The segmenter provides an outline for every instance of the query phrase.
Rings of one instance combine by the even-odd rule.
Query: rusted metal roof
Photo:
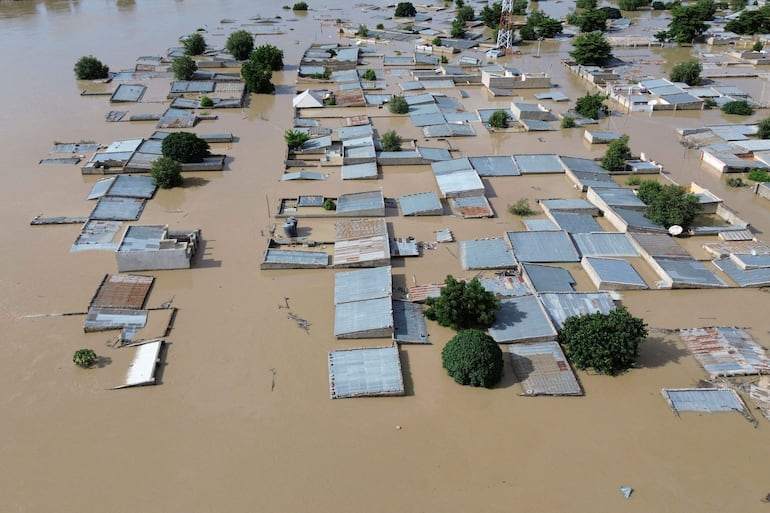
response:
[[[114,308],[141,309],[144,305],[147,297],[154,281],[154,277],[150,276],[118,274],[108,275],[105,276],[90,303],[89,307]]]
[[[513,370],[516,377],[523,389],[523,395],[529,396],[546,395],[552,396],[573,395],[583,395],[582,390],[569,364],[558,343],[554,341],[523,344],[512,344],[508,346]]]
[[[380,217],[375,219],[355,219],[339,221],[335,223],[335,236],[336,240],[351,240],[364,237],[387,235],[387,226],[385,220]]]
[[[683,411],[687,411],[707,413],[724,412],[729,412],[736,411],[745,415],[749,415],[745,405],[736,392],[731,389],[705,388],[691,388],[689,389],[663,389],[662,393],[669,405],[677,415]]]
[[[770,255],[770,245],[760,241],[747,240],[737,240],[735,241],[729,241],[714,243],[709,243],[703,244],[703,248],[708,252],[718,257],[730,256],[730,254],[753,255]]]
[[[679,333],[690,351],[704,368],[712,376],[728,376],[762,374],[770,373],[770,362],[765,351],[748,333],[741,329],[732,327],[705,327],[707,328],[682,329]]]
[[[412,302],[416,302],[420,303],[425,301],[429,297],[439,297],[441,288],[445,285],[442,283],[435,284],[425,284],[408,288],[408,300]]]
[[[335,93],[335,98],[336,106],[349,107],[362,107],[366,106],[366,102],[363,90],[361,89],[353,89],[351,90],[342,90]]]
[[[333,259],[333,265],[338,266],[384,265],[390,260],[390,247],[386,224],[384,219],[363,219],[338,222],[335,226],[336,235]]]
[[[449,202],[451,209],[459,214],[465,219],[476,218],[483,218],[494,217],[494,212],[486,197],[482,194],[477,196],[473,196],[449,198]]]
[[[633,242],[641,252],[649,254],[653,258],[661,257],[670,259],[674,258],[683,259],[690,259],[691,255],[668,234],[632,232],[630,235]]]

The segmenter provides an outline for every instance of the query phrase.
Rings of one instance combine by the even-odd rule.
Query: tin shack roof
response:
[[[472,166],[480,176],[518,176],[521,174],[511,156],[485,156],[481,157],[472,157],[469,159]]]
[[[422,306],[416,303],[394,300],[393,305],[394,331],[394,338],[397,343],[413,343],[426,344],[430,343],[425,320],[422,310]]]
[[[581,255],[595,257],[634,257],[639,256],[639,252],[637,251],[626,233],[606,232],[598,232],[596,233],[578,233],[572,234],[572,238],[576,245]]]
[[[144,207],[146,200],[138,198],[131,198],[103,196],[98,201],[90,215],[90,219],[103,220],[130,221],[135,221],[139,218]]]
[[[591,214],[574,213],[555,211],[548,214],[562,231],[563,230],[571,234],[576,233],[589,233],[602,231],[601,227]]]
[[[691,259],[678,259],[656,258],[655,261],[667,276],[673,288],[708,288],[727,287],[725,283],[705,266],[702,262]]]
[[[619,259],[588,257],[584,257],[582,261],[583,266],[591,277],[598,289],[604,290],[627,289],[648,289],[646,284],[633,267],[633,266],[624,260]]]
[[[501,308],[496,314],[495,323],[487,330],[491,336],[497,343],[528,342],[551,340],[558,336],[556,331],[540,301],[533,294],[504,300],[501,301]]]
[[[337,304],[392,296],[392,279],[390,266],[383,266],[374,268],[345,272],[340,272],[335,275],[334,302]]]
[[[553,262],[578,262],[580,258],[567,232],[561,231],[545,231],[539,232],[526,231],[522,232],[505,232],[517,259],[522,262],[538,262],[542,263]]]
[[[390,297],[381,297],[379,298],[342,303],[335,305],[334,335],[339,338],[362,338],[387,337],[392,335],[393,323],[392,302]]]
[[[337,215],[352,216],[385,216],[385,210],[384,199],[382,191],[371,191],[356,193],[344,194],[339,196],[336,209]]]
[[[398,202],[403,216],[424,215],[442,215],[443,208],[440,200],[435,192],[431,191],[429,192],[411,194],[398,197]]]
[[[522,344],[512,344],[508,346],[513,370],[517,380],[523,388],[524,395],[530,396],[545,395],[551,396],[574,395],[582,395],[582,390],[559,344],[553,341]]]
[[[732,258],[721,258],[713,261],[714,265],[726,274],[741,287],[761,287],[770,285],[770,267],[742,268]]]
[[[561,329],[565,320],[569,317],[574,316],[600,312],[606,315],[615,309],[615,304],[610,294],[606,292],[598,292],[594,293],[582,292],[568,292],[566,293],[544,293],[539,295],[541,301],[547,310],[557,329]]]
[[[507,269],[514,268],[517,264],[516,258],[511,250],[505,242],[503,238],[492,238],[488,239],[459,241],[460,249],[460,259],[462,268],[466,270],[473,269]]]
[[[541,154],[536,154],[526,155],[513,155],[514,160],[522,175],[523,174],[548,173],[564,173],[565,171],[560,159],[557,155]]]
[[[575,281],[569,271],[563,268],[534,264],[526,263],[522,264],[528,280],[536,292],[570,292],[574,291]]]
[[[663,389],[662,393],[669,405],[677,415],[681,412],[686,411],[705,413],[726,412],[737,412],[747,415],[747,410],[743,402],[734,390],[730,389],[712,388],[700,388],[696,389]]]
[[[398,347],[395,345],[387,347],[338,350],[330,352],[328,356],[328,367],[330,387],[330,395],[332,399],[370,396],[384,396],[403,395],[405,392]]]
[[[765,350],[744,330],[733,327],[704,327],[706,328],[682,329],[679,333],[690,351],[704,368],[712,376],[728,376],[762,374],[770,374],[770,363]]]

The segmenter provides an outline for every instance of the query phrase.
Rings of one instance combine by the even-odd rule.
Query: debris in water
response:
[[[306,320],[298,316],[292,312],[288,312],[288,318],[296,322],[299,327],[309,333],[309,329],[311,324]]]
[[[629,499],[633,491],[633,489],[634,488],[621,486],[620,490],[626,499]]]

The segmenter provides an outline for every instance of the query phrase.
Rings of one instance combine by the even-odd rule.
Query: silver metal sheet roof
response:
[[[387,297],[392,296],[392,279],[390,266],[383,266],[374,268],[345,272],[339,272],[335,276],[334,300],[336,304]]]
[[[581,255],[593,257],[634,257],[639,256],[639,253],[629,239],[627,233],[601,232],[595,233],[574,233],[572,237]]]
[[[643,233],[632,233],[630,235],[636,243],[639,246],[648,254],[654,258],[662,257],[667,258],[679,258],[690,259],[691,255],[673,238],[669,234]]]
[[[323,136],[310,139],[304,143],[301,147],[301,151],[307,151],[325,148],[331,147],[332,143],[332,139],[330,135],[328,136]]]
[[[678,93],[680,94],[661,95],[661,100],[669,104],[676,105],[688,104],[693,103],[702,103],[703,101],[701,99],[686,93]]]
[[[484,289],[500,297],[513,297],[531,295],[533,292],[523,280],[520,275],[510,276],[498,273],[493,277],[478,277]]]
[[[120,245],[119,251],[134,251],[157,250],[160,248],[160,242],[164,237],[166,230],[166,226],[140,226],[134,225],[128,227],[125,233],[122,241]]]
[[[558,91],[549,91],[549,92],[534,94],[535,98],[538,99],[544,100],[548,99],[559,102],[564,101],[568,101],[569,97]]]
[[[585,189],[589,187],[601,187],[605,188],[610,187],[617,187],[616,183],[610,175],[605,172],[597,173],[571,170],[571,173],[578,185]]]
[[[521,174],[511,156],[485,156],[483,157],[470,157],[470,163],[480,176],[518,176]]]
[[[473,269],[508,269],[516,266],[517,262],[511,250],[502,238],[492,238],[488,239],[459,241],[460,249],[460,259],[462,268],[466,270]]]
[[[451,172],[436,173],[434,169],[435,179],[443,196],[448,197],[462,195],[467,195],[473,193],[483,194],[484,190],[484,185],[477,173],[473,170],[462,170]]]
[[[620,259],[587,257],[583,259],[583,265],[593,270],[603,288],[607,285],[623,286],[624,287],[644,289],[648,288],[645,282],[636,271],[630,263]]]
[[[418,146],[417,149],[418,152],[424,160],[433,162],[451,160],[452,158],[451,152],[445,148],[434,148],[430,147]]]
[[[749,269],[766,268],[770,267],[770,255],[734,254],[730,255],[731,260],[737,264],[741,269]]]
[[[93,186],[87,198],[88,200],[97,199],[105,195],[115,180],[116,177],[111,177],[109,178],[101,179],[96,182]]]
[[[527,231],[523,232],[505,232],[516,257],[520,262],[537,262],[541,263],[554,262],[578,262],[580,258],[568,234],[563,231],[548,231],[538,232]]]
[[[341,338],[362,338],[391,336],[393,325],[392,302],[390,297],[380,297],[380,298],[336,304],[335,309],[334,336]]]
[[[676,414],[683,411],[688,411],[705,413],[726,412],[736,411],[741,413],[746,414],[746,409],[744,404],[735,391],[730,389],[706,388],[698,389],[663,389],[662,394]]]
[[[622,134],[611,132],[598,131],[585,129],[585,138],[592,142],[608,142],[622,138]]]
[[[522,264],[529,280],[536,292],[573,292],[575,281],[569,271],[563,268],[534,264]]]
[[[607,174],[607,171],[602,168],[595,160],[591,159],[561,156],[561,160],[565,166],[571,170],[576,171],[596,173]]]
[[[594,188],[593,192],[603,200],[608,205],[612,207],[619,207],[643,210],[647,208],[646,204],[636,196],[632,190],[627,188]]]
[[[343,141],[368,137],[371,138],[374,133],[372,125],[366,124],[368,125],[360,125],[348,127],[342,127],[337,129],[339,139]]]
[[[303,180],[325,180],[326,176],[320,173],[303,170],[295,172],[284,173],[282,177],[282,181]]]
[[[441,124],[426,126],[422,129],[424,137],[428,138],[435,137],[473,136],[475,136],[475,132],[473,128],[470,124],[450,124]]]
[[[613,210],[627,225],[629,231],[633,232],[638,231],[642,231],[663,233],[667,233],[667,230],[661,225],[655,223],[645,217],[642,211],[619,207],[615,207]]]
[[[84,325],[84,330],[88,332],[111,330],[130,328],[140,328],[145,326],[148,314],[147,310],[112,308],[90,307]]]
[[[453,172],[465,170],[472,170],[473,168],[470,160],[467,157],[463,157],[450,160],[431,163],[431,167],[435,175],[454,173]]]
[[[538,201],[544,209],[551,211],[563,210],[581,213],[596,215],[598,214],[598,209],[590,202],[584,199],[547,199]]]
[[[557,155],[537,154],[531,155],[514,155],[514,159],[519,169],[522,174],[547,173],[564,173],[565,171],[558,156]]]
[[[610,294],[606,292],[586,293],[588,292],[568,292],[566,293],[544,293],[539,295],[541,301],[548,312],[557,329],[561,329],[565,320],[572,316],[599,313],[607,314],[615,309],[615,305]]]
[[[97,203],[90,215],[90,219],[105,220],[128,221],[138,220],[145,205],[146,200],[137,198],[131,198],[102,196]]]
[[[314,267],[327,267],[329,262],[329,255],[324,252],[310,251],[288,250],[270,248],[266,251],[264,262],[270,264],[298,265],[303,268]]]
[[[585,233],[600,232],[602,229],[593,216],[586,214],[555,211],[550,213],[551,218],[556,222],[560,229],[572,234],[577,233]]]
[[[357,63],[359,55],[359,48],[355,47],[348,48],[341,48],[337,50],[336,60],[339,62],[352,62]]]
[[[115,177],[114,182],[105,194],[108,196],[114,196],[151,199],[157,189],[154,180],[151,176],[142,176],[121,174]]]
[[[494,212],[486,197],[482,194],[477,195],[456,197],[449,198],[448,202],[453,212],[459,213],[462,217],[468,219],[473,218],[494,217]]]
[[[420,251],[417,240],[412,237],[391,237],[389,240],[391,257],[415,257],[420,256]]]
[[[451,89],[455,88],[455,82],[451,79],[435,79],[431,80],[423,80],[422,82],[425,89]]]
[[[522,221],[528,231],[560,231],[560,228],[552,221],[548,219],[523,219]]]
[[[442,215],[443,209],[440,199],[434,191],[421,193],[411,194],[399,197],[398,201],[403,216],[420,215]]]
[[[418,81],[407,81],[405,82],[399,82],[399,86],[402,91],[408,91],[423,90],[423,83]]]
[[[168,108],[161,116],[156,125],[157,128],[189,128],[193,127],[197,119],[195,113],[182,109]]]
[[[343,180],[356,179],[370,179],[377,178],[378,175],[377,162],[367,162],[358,164],[344,165],[341,168],[341,176]]]
[[[139,102],[147,88],[143,85],[139,84],[119,84],[112,95],[110,99],[111,102]]]
[[[403,96],[409,106],[413,106],[425,103],[435,104],[435,100],[432,94],[428,93],[424,93],[420,94]]]
[[[542,305],[534,295],[501,300],[501,308],[496,314],[496,321],[488,330],[489,334],[496,342],[501,343],[536,341],[555,338],[557,333],[546,312]]]
[[[206,80],[196,80],[194,81],[173,81],[170,89],[172,93],[209,93],[214,91],[215,87],[215,82]]]
[[[480,119],[483,123],[488,123],[491,116],[497,111],[501,110],[508,114],[509,118],[514,120],[514,114],[510,108],[503,108],[499,109],[478,109],[477,112]]]
[[[737,265],[734,261],[729,258],[714,260],[714,265],[726,274],[741,287],[753,287],[766,286],[770,285],[770,267],[765,267],[750,269],[743,269]]]
[[[422,305],[415,303],[404,301],[393,301],[394,335],[394,339],[399,343],[415,343],[426,344],[430,343],[425,320],[422,310]]]
[[[331,351],[328,356],[328,367],[330,386],[330,395],[332,399],[369,396],[384,396],[401,395],[405,393],[398,348],[395,344],[391,347],[354,349]]]
[[[339,195],[337,205],[337,215],[343,214],[348,215],[359,211],[364,212],[368,212],[373,210],[382,211],[380,215],[384,215],[384,199],[382,191],[367,191],[369,192],[354,193]],[[368,215],[375,215],[373,214],[365,214]]]
[[[520,124],[524,126],[527,131],[545,131],[556,130],[556,128],[550,123],[546,121],[530,119],[525,118],[517,120]]]
[[[354,69],[350,70],[345,70],[333,71],[331,74],[331,80],[337,82],[359,82],[359,77],[357,71]]]
[[[120,221],[110,221],[88,220],[84,225],[80,233],[73,244],[70,251],[74,252],[86,250],[114,250],[118,248],[118,243],[113,241],[117,233],[124,224]]]
[[[508,345],[513,371],[526,396],[547,395],[551,396],[574,395],[582,395],[582,390],[559,344],[553,341],[534,343]]]
[[[711,376],[727,376],[765,374],[770,373],[770,362],[765,351],[748,333],[741,329],[732,327],[704,327],[706,328],[682,329],[679,333],[690,351],[709,374]]]
[[[674,287],[678,286],[697,287],[726,287],[726,285],[720,278],[715,275],[702,263],[698,261],[689,259],[674,259],[656,258],[655,260],[671,279]]]
[[[439,112],[433,113],[422,113],[410,112],[410,117],[414,126],[417,127],[423,127],[441,124],[447,122],[443,114]]]

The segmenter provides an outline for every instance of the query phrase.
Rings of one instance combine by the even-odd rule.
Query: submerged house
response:
[[[192,258],[196,252],[200,238],[200,230],[180,231],[169,231],[168,226],[129,226],[126,231],[116,251],[116,256],[119,272],[142,270],[182,269],[190,268]]]

